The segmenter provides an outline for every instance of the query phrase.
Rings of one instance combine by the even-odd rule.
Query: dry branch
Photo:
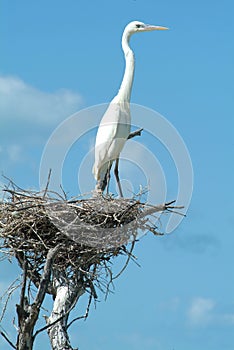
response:
[[[156,213],[169,211],[182,208],[174,206],[174,202],[153,206],[133,198],[129,199],[98,196],[94,198],[67,200],[67,198],[49,191],[47,186],[45,191],[39,192],[25,191],[11,183],[11,186],[5,189],[5,197],[0,204],[0,224],[1,252],[5,252],[6,256],[15,257],[24,272],[20,301],[17,310],[19,321],[19,327],[22,331],[24,325],[29,325],[33,343],[35,336],[43,330],[47,329],[53,349],[71,348],[67,332],[69,313],[75,306],[80,296],[85,292],[90,292],[89,308],[92,298],[97,299],[96,289],[100,288],[107,295],[111,282],[119,276],[126,267],[130,259],[135,259],[132,253],[134,245],[138,238],[139,232],[151,231],[158,236],[157,218],[152,217]],[[52,294],[54,301],[54,307],[50,317],[45,318],[47,325],[33,334],[33,329],[46,294]],[[119,255],[126,255],[126,263],[120,273],[113,277],[110,264],[112,259]],[[37,290],[36,296],[30,306],[29,297],[26,293],[30,294],[33,283]],[[128,245],[130,241],[132,244],[129,250]],[[55,339],[60,339],[59,346]],[[79,319],[88,315],[74,318]]]

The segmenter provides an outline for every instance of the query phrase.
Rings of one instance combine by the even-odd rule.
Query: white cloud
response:
[[[25,151],[22,145],[15,143],[11,143],[13,144],[9,144],[2,146],[0,144],[0,151],[1,155],[0,160],[0,166],[5,167],[10,163],[16,163],[21,162],[25,160]]]
[[[54,122],[58,122],[67,117],[78,110],[82,102],[81,96],[77,93],[67,89],[61,89],[52,93],[42,91],[26,83],[22,80],[16,77],[8,76],[0,76],[0,109],[1,121],[6,121],[10,122],[15,121],[29,121],[35,124],[44,125],[53,124]]]
[[[217,302],[210,298],[197,297],[192,300],[187,313],[189,325],[195,327],[199,327],[220,326],[225,326],[223,327],[229,326],[233,327],[234,321],[233,304],[224,306],[226,305]]]
[[[196,326],[202,326],[206,325],[211,322],[212,318],[213,318],[212,313],[214,309],[215,305],[215,303],[212,299],[208,298],[207,298],[198,297],[193,299],[189,309],[188,312],[188,316],[190,324]]]
[[[17,162],[21,160],[22,158],[22,147],[20,145],[16,144],[12,144],[7,147],[7,153],[9,157],[10,161],[15,162]]]
[[[213,317],[212,313],[214,309],[215,305],[215,304],[214,300],[207,298],[198,297],[193,299],[189,309],[188,312],[189,323],[195,326],[202,326],[206,325],[212,321]]]

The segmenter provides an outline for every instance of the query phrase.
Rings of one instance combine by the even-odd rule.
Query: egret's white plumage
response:
[[[147,25],[142,22],[137,21],[133,21],[126,26],[122,36],[122,47],[125,58],[125,70],[123,79],[118,94],[113,98],[100,123],[96,137],[95,150],[95,162],[93,168],[93,173],[97,182],[96,186],[96,190],[103,192],[107,184],[111,166],[114,160],[116,163],[115,174],[119,188],[120,194],[122,197],[122,192],[118,176],[118,164],[119,156],[127,139],[129,138],[131,124],[130,103],[130,99],[134,74],[134,54],[129,45],[129,40],[132,34],[138,32],[167,29],[166,27]]]

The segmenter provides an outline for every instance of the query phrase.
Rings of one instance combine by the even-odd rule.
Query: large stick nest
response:
[[[0,204],[0,236],[2,240],[1,249],[9,256],[15,256],[22,267],[26,259],[27,260],[29,276],[36,286],[39,282],[41,273],[49,250],[59,244],[61,247],[55,259],[54,264],[58,270],[67,272],[67,276],[72,276],[78,270],[90,275],[91,266],[97,274],[97,267],[107,269],[107,263],[111,258],[121,254],[131,257],[132,250],[127,248],[129,241],[134,245],[140,231],[151,231],[156,235],[160,234],[156,226],[157,218],[153,217],[157,213],[170,211],[177,207],[172,206],[172,202],[156,206],[148,205],[136,199],[116,199],[109,197],[98,196],[88,199],[69,200],[47,190],[40,192],[25,191],[12,184],[4,190],[6,195]]]

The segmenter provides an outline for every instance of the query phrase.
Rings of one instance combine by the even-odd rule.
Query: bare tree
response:
[[[1,330],[1,334],[10,346],[18,350],[32,350],[35,339],[42,331],[47,331],[49,336],[52,350],[73,350],[69,337],[68,328],[76,320],[87,317],[92,300],[97,299],[98,290],[108,294],[111,284],[120,274],[113,276],[111,262],[120,255],[126,256],[126,262],[121,272],[125,269],[130,259],[134,260],[133,249],[138,239],[138,230],[146,232],[151,231],[156,235],[160,234],[157,227],[158,213],[171,211],[182,207],[175,207],[172,202],[156,206],[148,205],[137,198],[127,199],[115,199],[111,196],[69,200],[48,190],[48,185],[43,192],[32,192],[21,189],[11,182],[5,190],[6,195],[0,204],[0,225],[1,253],[7,257],[14,256],[22,270],[22,276],[20,286],[20,300],[16,307],[18,319],[18,331],[16,344]],[[45,317],[45,326],[39,329],[36,328],[41,308],[46,296],[50,294],[54,301],[50,316]],[[76,316],[73,320],[69,320],[70,313],[75,308],[80,297],[85,293],[89,295],[87,307],[85,314]],[[3,314],[7,308],[3,307]],[[10,288],[8,293],[13,292]]]

